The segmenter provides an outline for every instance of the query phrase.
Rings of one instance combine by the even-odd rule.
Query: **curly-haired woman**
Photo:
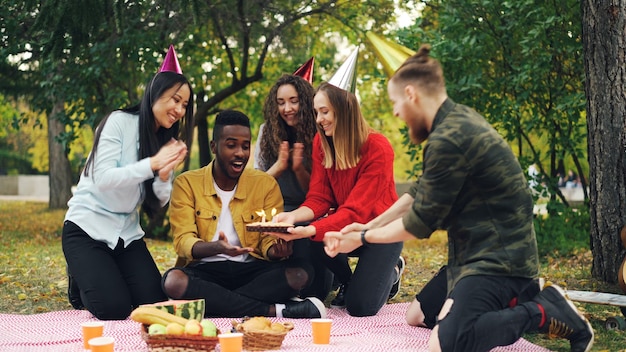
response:
[[[304,200],[309,187],[312,162],[312,152],[313,140],[317,131],[313,106],[314,88],[306,79],[294,74],[284,74],[275,83],[270,90],[263,107],[264,123],[260,127],[254,153],[254,167],[264,171],[276,178],[280,187],[284,200],[284,211],[290,211],[298,208]],[[311,261],[315,269],[316,277],[307,292],[300,295],[313,295],[324,301],[332,282],[332,275],[323,264],[311,258],[312,246],[319,245],[307,240],[294,241],[294,255]],[[320,247],[314,252],[320,252]]]

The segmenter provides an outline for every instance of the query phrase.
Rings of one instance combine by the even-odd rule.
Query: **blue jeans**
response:
[[[512,299],[524,297],[525,293],[531,290],[532,279],[524,278],[478,275],[462,278],[447,296],[454,301],[449,313],[436,323],[439,327],[438,335],[442,351],[488,351],[495,347],[513,344],[526,332],[535,330],[541,318],[541,314],[536,303],[525,299],[512,307],[510,306]],[[420,303],[426,317],[425,321],[428,327],[432,327],[434,321],[436,321],[446,296],[442,300],[442,288],[447,287],[445,266],[422,290],[416,297]]]
[[[62,246],[69,272],[73,277],[80,290],[80,294],[83,305],[97,318],[101,320],[121,320],[126,319],[134,308],[142,304],[153,303],[166,300],[167,298],[161,288],[161,275],[143,239],[134,241],[125,248],[121,238],[115,249],[111,250],[106,243],[94,240],[78,226],[70,221],[65,221],[62,236]]]

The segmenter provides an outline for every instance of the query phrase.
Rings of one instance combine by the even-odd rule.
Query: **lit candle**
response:
[[[274,216],[276,215],[277,211],[275,208],[272,208],[271,212],[272,218],[272,222],[275,222]]]
[[[266,215],[263,209],[260,211],[256,211],[256,214],[262,217],[262,221],[261,221],[262,223],[266,222]]]

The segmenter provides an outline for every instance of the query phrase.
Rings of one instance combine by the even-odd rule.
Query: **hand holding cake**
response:
[[[271,211],[272,218],[270,223],[266,221],[266,214],[264,210],[256,211],[257,215],[261,216],[261,221],[247,224],[246,227],[248,231],[255,231],[267,233],[288,233],[288,229],[294,227],[293,222],[283,221],[278,221],[279,217],[283,214],[288,214],[286,213],[281,213],[276,216],[277,211],[274,207]]]

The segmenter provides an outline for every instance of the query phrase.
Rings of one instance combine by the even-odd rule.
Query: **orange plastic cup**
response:
[[[330,344],[330,338],[332,322],[332,319],[325,319],[319,318],[317,319],[311,319],[312,332],[313,342],[315,344]]]
[[[114,352],[114,339],[111,337],[96,337],[89,340],[89,344],[91,351],[92,352]]]
[[[221,352],[242,352],[243,337],[243,333],[225,333],[223,334],[219,334],[218,336]]]
[[[90,322],[85,322],[81,324],[83,336],[84,349],[90,349],[89,340],[93,338],[102,336],[104,328],[104,323],[100,321],[88,321]]]

